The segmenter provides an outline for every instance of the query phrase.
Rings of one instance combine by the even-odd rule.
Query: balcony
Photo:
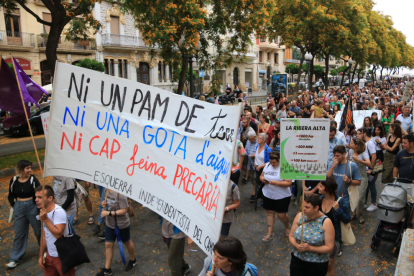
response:
[[[33,33],[15,32],[10,31],[0,30],[0,47],[5,46],[9,46],[13,48],[17,47],[15,46],[22,47],[28,47],[32,48],[35,47],[35,36]]]
[[[60,53],[80,53],[91,54],[95,53],[96,48],[96,44],[95,41],[80,41],[76,43],[74,43],[70,41],[65,40],[65,36],[61,36],[58,45],[57,52]],[[43,34],[41,35],[37,35],[37,44],[39,48],[40,51],[45,51],[48,38]]]
[[[105,33],[107,34],[102,34],[102,46],[107,47],[115,47],[136,48],[149,48],[149,45],[144,41],[142,37],[133,36],[121,35],[111,34]]]

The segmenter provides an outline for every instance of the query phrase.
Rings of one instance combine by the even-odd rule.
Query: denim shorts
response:
[[[251,157],[248,157],[247,169],[249,170],[253,170],[253,171],[255,170],[254,163],[255,159]]]
[[[105,242],[115,242],[116,240],[116,238],[115,229],[109,228],[107,225],[105,228]],[[122,242],[125,243],[129,241],[130,239],[130,226],[127,226],[129,227],[123,229],[119,229],[120,233],[120,237]]]

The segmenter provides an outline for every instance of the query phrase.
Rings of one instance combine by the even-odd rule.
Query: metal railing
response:
[[[0,45],[18,46],[27,47],[35,47],[35,36],[33,33],[15,32],[4,30],[0,30]]]
[[[63,49],[84,50],[96,50],[96,43],[93,41],[82,41],[75,43],[65,40],[65,36],[61,36],[58,45],[58,49]],[[38,47],[46,47],[47,42],[48,38],[41,35],[37,35],[37,43]]]
[[[122,35],[110,34],[106,33],[108,34],[102,34],[102,45],[105,46],[118,46],[125,47],[144,48],[149,48],[149,45],[144,41],[142,37]]]

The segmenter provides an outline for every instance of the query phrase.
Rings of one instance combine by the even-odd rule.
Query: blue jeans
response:
[[[71,233],[76,234],[77,234],[73,226],[73,224],[76,212],[75,214],[69,216],[69,214],[67,217],[70,225],[68,226]]]
[[[100,224],[100,225],[104,222],[104,218],[101,217],[101,213],[103,209],[102,204],[103,200],[104,202],[105,196],[105,188],[101,186],[98,186],[98,189],[100,197],[100,207],[98,220],[98,224]]]
[[[369,190],[371,193],[371,202],[372,204],[376,204],[377,195],[377,191],[375,183],[376,177],[374,177],[374,179],[370,181],[368,181],[368,187],[366,191],[365,198],[365,202],[366,204],[368,200],[368,196]]]
[[[13,248],[10,257],[10,261],[18,261],[22,259],[26,252],[29,230],[29,223],[32,227],[37,240],[40,244],[41,222],[35,217],[40,213],[32,199],[27,201],[16,201],[14,208],[14,228],[15,236],[13,244]]]

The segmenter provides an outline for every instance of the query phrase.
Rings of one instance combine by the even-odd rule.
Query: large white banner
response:
[[[58,63],[54,80],[53,93],[46,152],[45,174],[49,176],[56,175],[72,177],[98,184],[132,198],[164,217],[188,235],[209,256],[213,255],[212,249],[219,237],[225,205],[225,201],[230,174],[234,147],[236,141],[240,112],[239,106],[223,106],[212,104],[182,96],[154,87],[132,81],[114,77],[75,66]]]
[[[363,126],[364,118],[367,117],[371,117],[373,112],[376,112],[378,116],[378,119],[380,122],[382,114],[381,110],[354,110],[353,113],[353,120],[357,130]],[[337,122],[338,128],[339,129],[341,121],[342,113],[342,111],[341,111],[337,113],[335,117],[335,121]]]
[[[330,123],[329,119],[307,119],[303,118],[297,119],[286,119],[281,119],[281,158],[280,163],[282,179],[311,180],[325,180],[326,178],[328,153],[329,149],[329,135]]]

